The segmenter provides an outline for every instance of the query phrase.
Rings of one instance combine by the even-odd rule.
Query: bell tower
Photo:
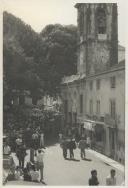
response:
[[[118,35],[117,14],[117,4],[115,3],[94,3],[96,4],[88,3],[78,3],[74,6],[77,8],[78,12],[78,16],[77,20],[78,24],[78,62],[77,67],[79,75],[80,74],[90,75],[98,73],[107,70],[111,67],[118,63]]]

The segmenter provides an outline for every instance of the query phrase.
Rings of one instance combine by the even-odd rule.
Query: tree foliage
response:
[[[36,71],[36,64],[38,64],[39,59],[35,57],[40,55],[38,54],[42,51],[41,47],[42,43],[40,38],[38,34],[31,29],[28,25],[24,24],[21,20],[6,12],[4,12],[3,21],[3,38],[4,36],[3,45],[3,58],[4,76],[4,80],[7,80],[3,82],[5,83],[3,84],[8,83],[9,87],[8,88],[8,92],[5,93],[11,95],[11,93],[14,89],[22,91],[24,90],[28,90],[31,92],[31,96],[34,97],[36,96],[37,100],[42,94],[42,81],[39,77]],[[40,51],[37,49],[40,48]]]
[[[76,66],[77,56],[76,52],[77,36],[77,29],[75,26],[71,25],[67,26],[63,26],[59,24],[54,24],[56,25],[48,25],[44,28],[40,34],[41,38],[42,36],[42,41],[44,42],[45,46],[45,57],[47,65],[45,66],[48,71],[48,75],[50,79],[46,79],[48,80],[47,86],[48,84],[48,88],[47,90],[51,93],[57,92],[61,82],[62,77],[67,75],[71,75],[76,73]]]
[[[49,25],[44,28],[40,34],[33,31],[31,27],[22,21],[11,14],[4,11],[3,18],[3,56],[4,78],[3,76],[4,84],[4,95],[11,95],[12,89],[17,89],[21,91],[25,90],[29,90],[34,101],[34,103],[43,95],[47,93],[51,95],[55,95],[59,90],[60,83],[63,76],[74,74],[76,73],[76,50],[77,30],[75,26],[71,25],[67,26],[63,26],[59,24]]]

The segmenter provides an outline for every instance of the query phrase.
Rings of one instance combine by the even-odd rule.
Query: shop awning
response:
[[[89,122],[84,122],[84,128],[88,130],[94,131],[95,123]]]

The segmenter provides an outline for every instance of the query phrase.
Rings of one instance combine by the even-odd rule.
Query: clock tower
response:
[[[77,8],[78,12],[78,37],[79,35],[78,42],[78,66],[77,64],[78,72],[79,74],[92,75],[109,69],[113,66],[118,63],[118,36],[117,15],[117,4],[115,3],[98,3],[94,4],[90,3],[78,3],[74,6]]]

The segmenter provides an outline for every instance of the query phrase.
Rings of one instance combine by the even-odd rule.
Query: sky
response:
[[[79,2],[79,3],[83,3],[104,2],[112,3],[113,2],[117,2],[118,4],[118,36],[119,44],[126,46],[125,38],[126,34],[126,25],[125,18],[127,17],[126,13],[127,11],[126,7],[127,8],[126,4],[127,0],[114,0],[116,1],[108,0],[104,1],[100,0],[88,0],[90,1],[84,0],[2,0],[3,11],[4,10],[5,10],[17,17],[22,19],[25,23],[30,25],[36,32],[40,32],[46,25],[51,24],[59,23],[63,25],[67,25],[72,24],[77,25],[77,11],[75,7],[74,9],[74,5]]]

